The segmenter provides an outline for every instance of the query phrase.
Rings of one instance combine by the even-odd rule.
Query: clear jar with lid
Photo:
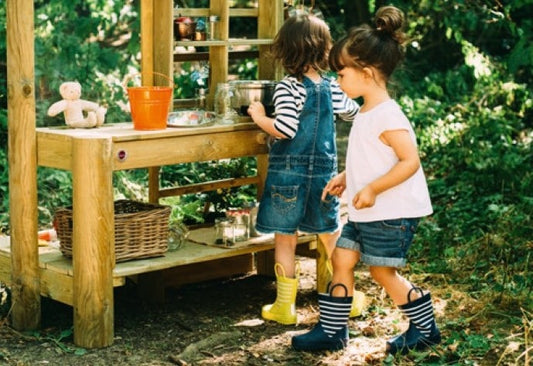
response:
[[[235,90],[234,86],[228,83],[219,83],[216,89],[214,103],[214,109],[218,124],[232,124],[237,121],[238,115],[236,111],[232,107],[232,99],[235,95]]]
[[[233,218],[223,217],[225,218],[219,218],[215,219],[215,244],[226,246],[230,246],[234,245],[235,240],[234,233],[234,222]]]

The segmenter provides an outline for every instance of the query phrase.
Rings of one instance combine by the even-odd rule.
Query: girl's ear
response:
[[[373,79],[374,77],[374,70],[372,68],[368,67],[364,67],[362,70],[365,78],[369,78]]]

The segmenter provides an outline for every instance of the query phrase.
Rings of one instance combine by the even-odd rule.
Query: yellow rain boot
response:
[[[353,293],[351,310],[349,316],[350,318],[357,317],[361,315],[366,306],[366,297],[364,293],[360,291],[354,289]],[[333,270],[332,266],[331,259],[327,259],[326,264],[327,269],[330,279],[326,282],[329,284],[333,275]]]
[[[267,320],[271,320],[286,325],[292,325],[297,323],[297,317],[295,307],[295,303],[300,269],[298,264],[296,265],[295,278],[286,278],[283,266],[277,262],[274,267],[277,283],[277,296],[274,303],[263,306],[262,311],[262,317]]]

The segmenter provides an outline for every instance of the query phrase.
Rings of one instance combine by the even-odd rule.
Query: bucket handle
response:
[[[169,85],[172,89],[174,86],[174,82],[167,75],[157,72],[150,72],[144,71],[146,72],[142,72],[126,75],[123,82],[123,87],[126,92],[128,87],[127,85],[130,80],[131,82],[131,79],[140,75],[147,74],[151,74],[161,76],[168,80],[170,85]]]

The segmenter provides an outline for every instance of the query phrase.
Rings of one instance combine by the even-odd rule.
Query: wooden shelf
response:
[[[190,46],[197,47],[225,46],[239,46],[248,45],[252,46],[261,45],[269,45],[273,43],[273,39],[258,39],[236,38],[225,40],[217,40],[195,41],[190,40],[180,41],[175,41],[175,46],[192,47]]]
[[[174,10],[173,14],[175,19],[180,16],[195,17],[207,17],[212,14],[209,8],[179,8]],[[229,17],[258,17],[259,13],[258,8],[229,8]]]
[[[174,62],[199,61],[209,61],[209,52],[191,52],[189,53],[174,53],[173,58]],[[228,60],[239,59],[251,58],[255,58],[259,57],[259,51],[255,50],[251,50],[247,51],[228,51]]]
[[[115,264],[113,271],[113,287],[119,287],[125,285],[127,277],[188,265],[201,263],[270,250],[274,248],[273,235],[260,236],[245,243],[237,243],[235,247],[227,248],[204,245],[187,241],[178,250],[165,252],[164,256],[151,258],[132,260]],[[73,305],[73,279],[74,273],[72,259],[65,257],[57,247],[51,246],[39,247],[39,266],[41,274],[41,294],[69,305]],[[0,280],[9,284],[11,273],[11,254],[9,237],[4,236],[0,238]],[[310,250],[316,248],[317,240],[315,235],[300,235],[297,244],[307,244]]]

